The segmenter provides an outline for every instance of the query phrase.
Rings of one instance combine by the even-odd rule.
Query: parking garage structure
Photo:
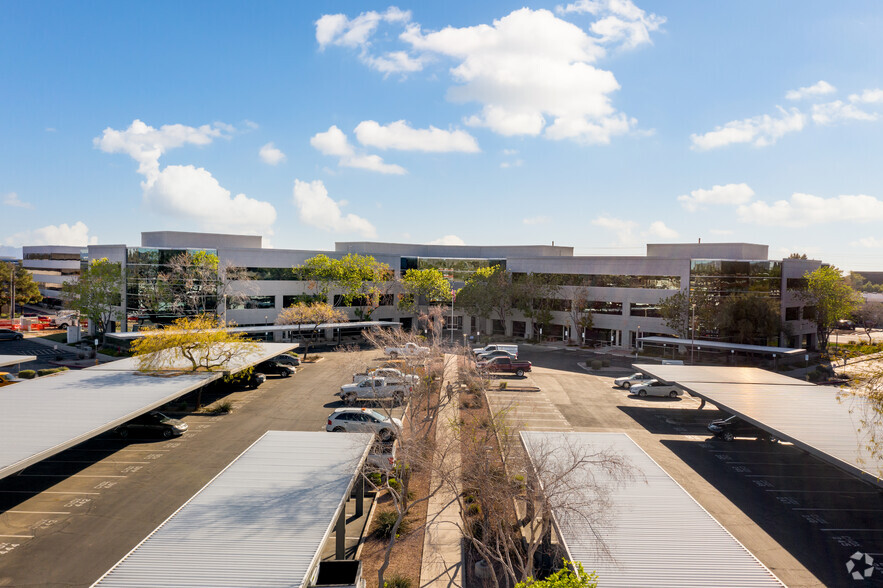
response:
[[[859,395],[844,395],[835,388],[821,386],[758,368],[736,367],[634,364],[635,368],[659,380],[680,386],[692,395],[709,402],[726,412],[738,417],[778,439],[790,442],[811,455],[877,487],[883,488],[883,459],[869,448],[867,426],[863,421],[874,410],[868,401]]]
[[[344,539],[346,520],[346,503],[353,493],[359,501],[364,488],[361,472],[373,439],[372,435],[363,433],[341,434],[317,432],[269,431],[230,464],[94,584],[98,587],[134,586],[175,587],[199,586],[286,587],[315,586],[324,575],[337,576],[326,569],[337,564],[350,573],[347,582],[335,577],[332,584],[359,585],[359,562],[344,561]],[[335,561],[321,562],[324,545],[333,533],[336,545]]]

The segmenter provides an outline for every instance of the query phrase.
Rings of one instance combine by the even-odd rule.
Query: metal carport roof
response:
[[[130,358],[76,371],[69,371],[25,381],[4,387],[0,396],[0,478],[16,472],[121,424],[139,415],[162,405],[223,376],[223,372],[164,372],[151,374],[138,372],[136,360]],[[292,348],[291,344],[264,344],[259,351],[239,360],[231,369],[236,371]]]
[[[569,560],[581,562],[586,570],[598,572],[598,586],[610,587],[623,586],[743,588],[784,585],[704,509],[625,433],[542,432],[521,432],[523,442],[532,460],[539,460],[582,453],[595,453],[607,450],[618,454],[636,470],[634,479],[619,482],[599,466],[576,472],[577,477],[566,482],[573,490],[561,500],[577,504],[596,498],[590,489],[596,485],[609,492],[609,519],[589,520],[565,508],[555,510],[555,523]]]
[[[649,336],[638,339],[638,343],[645,344],[680,346],[710,349],[721,350],[732,350],[749,353],[756,353],[766,355],[793,356],[807,353],[806,349],[798,348],[791,348],[767,346],[733,343],[718,341],[682,338],[655,336]]]
[[[652,373],[653,377],[668,382],[677,382],[683,384],[696,382],[719,383],[768,384],[806,386],[815,386],[814,384],[782,374],[753,367],[698,366],[665,365],[645,364],[633,364],[634,368],[646,373]]]
[[[367,455],[373,436],[369,434],[269,431],[236,459],[93,585],[105,587],[128,586],[175,587],[199,586],[298,587],[311,583],[324,545],[341,513]]]
[[[704,381],[700,371],[706,368],[688,366],[658,366],[642,364],[634,366],[643,372],[670,382],[675,382],[695,396],[702,398],[760,428],[855,476],[882,487],[883,461],[868,450],[862,420],[872,408],[860,396],[840,397],[836,388],[811,384],[795,385],[776,383],[763,383],[766,372],[753,367],[760,375],[746,378],[735,371],[728,384],[726,371],[746,368],[721,368],[714,381]]]
[[[234,373],[296,348],[298,344],[290,343],[263,343],[257,343],[258,348],[253,352],[243,356],[234,358],[224,371]],[[97,365],[86,369],[98,371],[138,371],[139,359],[132,357]],[[170,365],[162,370],[176,372],[188,369],[191,364],[182,358],[178,358]]]
[[[36,356],[32,355],[0,355],[0,367],[3,367],[16,364],[28,362],[36,360]]]

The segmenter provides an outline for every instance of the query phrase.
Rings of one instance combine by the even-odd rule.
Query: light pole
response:
[[[643,350],[642,342],[642,338],[641,327],[637,326],[636,344],[636,348],[641,351]]]
[[[451,334],[451,345],[453,348],[454,342],[454,304],[456,293],[452,286],[451,293],[452,298],[451,305],[451,322],[450,326]]]
[[[691,318],[691,364],[695,363],[694,362],[694,353],[693,349],[695,342],[695,303],[691,307],[691,313],[692,311]]]

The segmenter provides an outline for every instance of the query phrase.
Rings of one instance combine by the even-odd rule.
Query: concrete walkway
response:
[[[423,588],[460,588],[463,584],[462,557],[462,535],[459,528],[461,518],[456,497],[460,490],[458,482],[455,489],[445,486],[428,500],[427,525],[425,536],[419,586]],[[440,411],[436,434],[437,444],[443,447],[454,440],[453,424],[459,416],[459,395],[455,393],[446,406]],[[443,390],[450,382],[456,389],[459,357],[448,354],[445,358],[445,368]],[[448,471],[459,471],[460,457],[459,445],[452,445],[452,449],[446,456],[448,462],[444,468]],[[440,483],[434,472],[430,486],[434,487]]]
[[[26,337],[27,341],[39,344],[56,349],[59,351],[76,355],[80,352],[80,349],[74,346],[56,342],[37,336]],[[74,360],[58,363],[71,364],[69,363],[78,364],[78,367],[87,367],[95,364],[95,358],[90,359]],[[120,358],[98,353],[97,356],[98,362],[104,363],[118,360]]]

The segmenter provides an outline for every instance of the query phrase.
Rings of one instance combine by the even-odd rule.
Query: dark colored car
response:
[[[130,435],[137,436],[142,436],[159,435],[165,438],[169,438],[182,435],[188,428],[187,424],[180,420],[171,418],[157,411],[151,411],[133,419],[126,423],[117,427],[114,430],[120,437],[125,438]]]
[[[0,329],[0,340],[20,340],[23,338],[23,334],[19,332],[9,329]]]
[[[254,367],[254,371],[264,374],[269,374],[278,375],[282,377],[289,377],[295,373],[295,369],[293,366],[280,362],[275,359],[271,359],[263,362]]]
[[[287,354],[283,354],[275,357],[272,361],[296,367],[300,366],[301,362],[300,358],[292,355]]]
[[[732,441],[737,437],[748,437],[775,443],[779,440],[767,432],[743,420],[736,416],[731,417],[714,421],[708,425],[708,430],[716,437],[728,442]]]

